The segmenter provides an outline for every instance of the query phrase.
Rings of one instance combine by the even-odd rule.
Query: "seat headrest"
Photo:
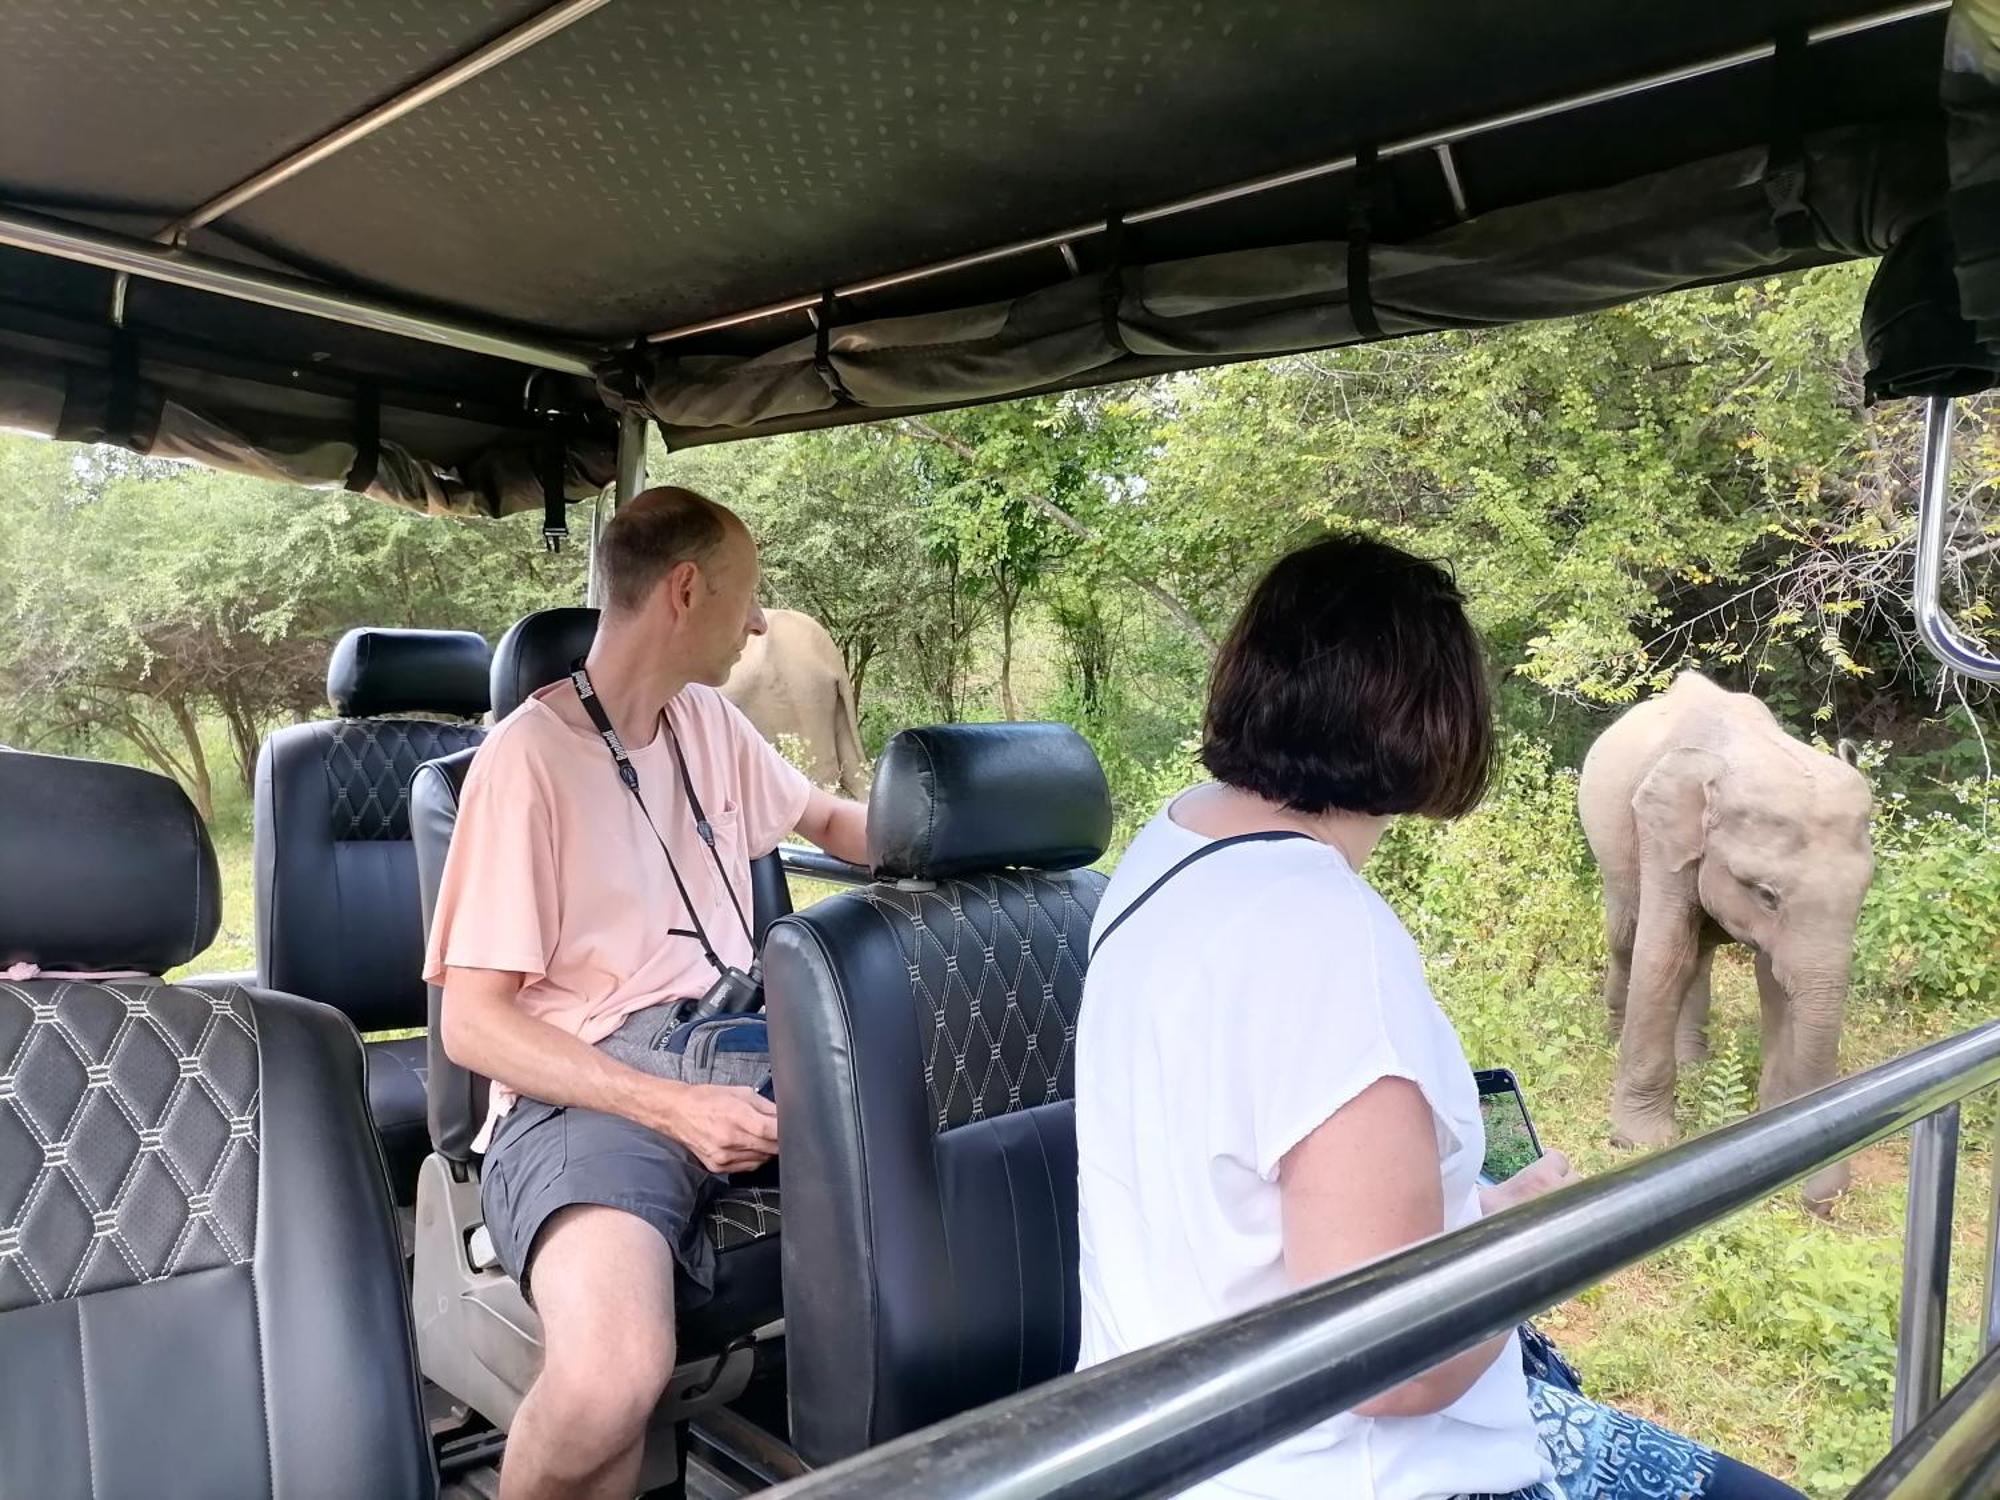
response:
[[[528,614],[508,629],[495,650],[491,669],[491,702],[495,721],[503,719],[535,692],[567,675],[577,659],[587,654],[596,634],[599,611],[582,607],[557,607]]]
[[[373,717],[415,712],[474,718],[487,712],[491,652],[484,638],[475,632],[361,627],[348,631],[338,642],[327,664],[327,697],[336,714],[343,718]]]
[[[1063,871],[1089,864],[1104,854],[1113,828],[1109,786],[1093,750],[1074,728],[1055,723],[950,724],[902,731],[889,741],[879,760],[869,801],[868,834],[877,874],[888,878],[937,879],[1013,867]]]
[[[0,757],[0,892],[0,967],[23,961],[53,970],[137,970],[154,975],[187,962],[210,945],[219,926],[220,904],[218,864],[207,834],[189,798],[174,780],[131,766],[15,751]]]

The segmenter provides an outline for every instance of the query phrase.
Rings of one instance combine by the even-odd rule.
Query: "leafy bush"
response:
[[[1473,815],[1446,825],[1405,818],[1393,824],[1366,873],[1410,929],[1427,960],[1431,981],[1475,1066],[1513,1066],[1545,1088],[1577,1074],[1573,1059],[1582,1048],[1603,1048],[1604,1024],[1601,1008],[1602,924],[1597,881],[1576,813],[1576,772],[1555,764],[1546,745],[1522,737],[1504,740],[1499,774],[1485,802]]]
[[[1857,935],[1856,992],[1882,1002],[1923,1010],[1943,1006],[1967,1023],[1988,1018],[2000,993],[2000,779],[1963,781],[1951,786],[1951,807],[1915,812],[1906,793],[1892,792],[1882,798],[1874,826],[1875,875]]]

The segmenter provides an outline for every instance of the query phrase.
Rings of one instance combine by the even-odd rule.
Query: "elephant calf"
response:
[[[1683,673],[1665,694],[1630,709],[1600,736],[1585,759],[1578,792],[1582,824],[1603,877],[1610,956],[1605,992],[1619,1055],[1611,1112],[1615,1143],[1657,1147],[1673,1139],[1676,1062],[1705,1057],[1712,949],[1732,939],[1754,950],[1761,1003],[1763,1060],[1758,1107],[1766,1109],[1834,1079],[1856,920],[1872,875],[1869,789],[1856,769],[1791,737],[1755,697],[1724,690],[1697,673]],[[1844,1162],[1809,1178],[1805,1200],[1820,1210],[1848,1185]]]

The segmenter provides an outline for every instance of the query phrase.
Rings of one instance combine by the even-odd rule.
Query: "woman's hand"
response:
[[[1479,1188],[1483,1216],[1489,1216],[1582,1180],[1562,1151],[1551,1150],[1503,1182]]]

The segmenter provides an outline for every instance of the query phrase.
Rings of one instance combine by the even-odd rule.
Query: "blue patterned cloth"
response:
[[[1466,1496],[1462,1500],[1699,1500],[1708,1495],[1720,1461],[1715,1451],[1649,1422],[1602,1405],[1542,1379],[1530,1377],[1528,1387],[1540,1444],[1556,1475],[1555,1481],[1502,1496]]]

